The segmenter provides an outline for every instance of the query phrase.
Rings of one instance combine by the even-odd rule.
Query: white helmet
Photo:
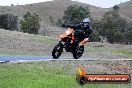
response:
[[[83,23],[87,23],[91,21],[90,20],[89,18],[85,18],[83,21]]]

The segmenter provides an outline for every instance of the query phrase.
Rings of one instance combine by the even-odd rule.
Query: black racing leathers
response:
[[[75,31],[74,32],[75,36],[77,36],[81,38],[81,39],[84,38],[82,39],[87,38],[88,38],[91,33],[92,33],[93,29],[92,30],[91,26],[86,26],[86,27],[82,24],[84,23],[79,23],[81,24],[71,25],[62,25],[62,27],[67,27],[65,28],[69,27],[73,28]]]

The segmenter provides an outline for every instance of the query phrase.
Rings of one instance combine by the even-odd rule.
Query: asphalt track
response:
[[[0,55],[0,62],[6,62],[19,61],[34,61],[47,60],[97,60],[94,58],[83,58],[75,59],[72,57],[61,57],[58,59],[53,59],[52,56],[39,56],[25,55]]]

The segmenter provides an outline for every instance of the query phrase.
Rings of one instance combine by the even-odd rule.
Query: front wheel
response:
[[[52,52],[52,55],[54,59],[58,59],[61,55],[63,51],[63,49],[62,44],[58,43],[60,44],[57,44],[54,48]]]
[[[76,59],[80,58],[82,55],[84,51],[84,46],[83,45],[81,46],[76,47],[73,51],[73,57]]]

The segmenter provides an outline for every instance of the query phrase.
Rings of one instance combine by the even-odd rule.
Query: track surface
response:
[[[24,61],[28,60],[26,61],[33,60],[97,60],[94,58],[83,58],[75,59],[72,57],[61,57],[58,59],[53,59],[52,56],[38,56],[24,55],[0,55],[0,62],[3,62],[8,61],[6,62],[11,61]]]

